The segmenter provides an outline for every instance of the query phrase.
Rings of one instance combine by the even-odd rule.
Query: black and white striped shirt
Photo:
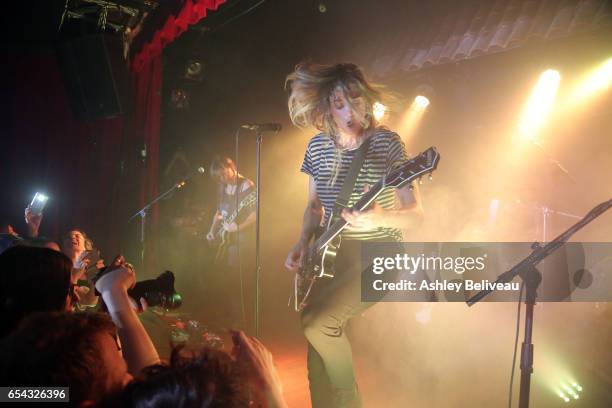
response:
[[[313,137],[308,145],[301,168],[301,171],[313,177],[315,181],[317,194],[324,208],[325,214],[323,222],[326,226],[337,197],[341,189],[357,149],[349,150],[340,150],[329,136],[322,133]],[[349,202],[350,207],[363,195],[365,185],[373,185],[391,170],[405,162],[408,158],[404,144],[397,134],[384,128],[378,128],[371,137],[363,165],[357,177]],[[402,237],[399,229],[379,227],[375,229],[361,232],[343,230],[342,239],[363,240],[377,239],[401,241]],[[376,202],[386,209],[390,209],[394,207],[396,195],[393,188],[387,188],[376,198]],[[334,164],[339,154],[341,160],[336,181],[332,184]]]

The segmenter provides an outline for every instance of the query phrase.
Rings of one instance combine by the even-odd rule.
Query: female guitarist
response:
[[[360,407],[361,403],[354,375],[351,347],[345,332],[346,322],[373,304],[361,301],[360,243],[365,240],[401,242],[403,230],[409,230],[419,225],[423,214],[417,190],[408,185],[383,191],[369,207],[362,211],[343,210],[337,214],[333,214],[335,203],[356,151],[367,140],[365,159],[355,181],[349,201],[349,207],[371,186],[393,169],[407,160],[405,146],[397,134],[378,125],[373,115],[373,104],[386,96],[380,87],[368,82],[359,67],[353,64],[319,65],[301,62],[287,78],[286,84],[291,90],[288,103],[291,120],[297,127],[314,127],[320,131],[308,144],[301,170],[309,176],[308,199],[299,240],[288,254],[284,267],[297,274],[303,265],[316,230],[322,225],[327,225],[330,217],[341,217],[348,223],[342,234],[342,243],[336,258],[335,277],[314,288],[307,306],[302,310],[301,319],[303,330],[309,344],[307,364],[312,407]]]

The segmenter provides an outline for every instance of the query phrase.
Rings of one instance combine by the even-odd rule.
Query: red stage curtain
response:
[[[135,72],[139,72],[145,68],[149,62],[161,55],[162,50],[165,46],[173,41],[185,31],[189,25],[193,25],[205,17],[206,17],[208,10],[215,10],[226,0],[187,0],[180,11],[175,15],[169,15],[162,26],[153,33],[151,40],[144,44],[138,52],[133,56],[131,68]]]

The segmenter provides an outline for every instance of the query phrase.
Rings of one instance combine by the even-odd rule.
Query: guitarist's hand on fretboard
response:
[[[228,232],[234,232],[238,230],[238,227],[236,223],[234,222],[229,223],[224,221],[223,224],[223,229]]]
[[[308,251],[308,245],[298,242],[290,251],[287,257],[284,265],[287,270],[293,273],[297,273],[303,265],[303,261]]]
[[[358,232],[372,230],[383,225],[382,221],[385,211],[375,200],[366,210],[361,211],[354,209],[344,209],[341,214],[342,218],[348,223],[345,228],[346,230]]]

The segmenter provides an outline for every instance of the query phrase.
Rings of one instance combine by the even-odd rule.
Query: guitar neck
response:
[[[427,173],[431,174],[437,167],[440,157],[435,147],[431,147],[392,171],[377,182],[366,192],[362,196],[350,209],[361,211],[368,207],[382,191],[385,187],[393,187],[398,188],[422,176]],[[338,220],[333,223],[315,242],[313,248],[318,252],[324,249],[334,238],[340,234],[347,224],[345,220],[338,216]],[[341,214],[332,214],[333,218]]]
[[[347,223],[343,218],[339,217],[314,243],[314,247],[318,251],[322,250],[327,244],[340,234],[347,224]],[[376,198],[381,193],[384,188],[382,181],[378,181],[349,209],[361,211],[368,207]],[[332,214],[333,217],[336,214]]]
[[[254,200],[256,196],[254,191],[247,196],[241,200],[239,204],[237,209],[232,212],[228,217],[224,219],[224,222],[230,223],[230,224],[235,221],[238,216],[243,209],[251,204],[252,200]],[[220,232],[223,228],[223,226],[221,225],[219,229]]]

